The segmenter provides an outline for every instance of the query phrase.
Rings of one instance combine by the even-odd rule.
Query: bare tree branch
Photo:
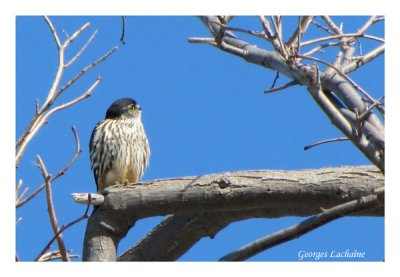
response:
[[[376,48],[368,53],[362,56],[352,59],[354,60],[342,68],[342,73],[347,74],[355,70],[371,61],[380,55],[384,53],[385,49],[385,45],[381,45]]]
[[[330,209],[327,209],[316,215],[308,219],[290,227],[282,230],[250,243],[235,251],[226,255],[219,260],[221,261],[243,261],[273,247],[297,238],[316,229],[321,226],[347,215],[351,214],[355,212],[383,206],[384,200],[384,189],[382,188],[375,193],[334,207]]]
[[[297,52],[299,52],[299,48],[298,47],[302,44],[300,43],[299,43],[302,37],[306,31],[312,21],[314,17],[315,16],[304,16],[300,18],[299,19],[299,23],[297,28],[293,34],[292,34],[287,43],[286,42],[287,47],[297,48]]]
[[[46,255],[46,251],[50,248],[52,244],[65,230],[78,223],[88,218],[89,218],[88,212],[90,207],[90,205],[88,204],[85,210],[83,215],[65,225],[62,225],[60,229],[59,230],[47,244],[39,254],[34,260],[35,261],[43,260],[43,256]],[[67,252],[69,252],[68,249]],[[71,257],[71,255],[68,256]]]
[[[122,28],[120,40],[121,43],[124,44],[126,43],[125,38],[126,22],[126,16],[121,16],[122,18]]]
[[[350,140],[346,137],[341,137],[343,138],[336,138],[324,140],[308,145],[304,147],[304,150],[308,150],[316,146],[327,143],[334,142],[342,141],[346,141]]]
[[[56,174],[50,177],[49,182],[53,182],[54,181],[61,176],[65,174],[65,173],[70,167],[78,157],[82,150],[81,149],[79,138],[76,130],[75,127],[72,127],[72,130],[74,137],[76,145],[76,150],[73,156],[66,166],[62,169]],[[25,198],[21,200],[23,196],[26,193],[24,189],[24,193],[19,196],[16,202],[16,208],[18,208],[22,206],[28,202],[32,199],[46,186],[46,182],[43,183],[43,184],[38,187],[38,188]]]
[[[338,74],[345,79],[350,83],[358,90],[368,99],[372,102],[376,101],[366,92],[353,81],[350,77],[343,73],[340,69],[329,63],[321,59],[316,58],[303,55],[299,54],[296,55],[300,57],[303,59],[307,59],[315,61],[323,64],[331,68]]]
[[[69,62],[66,63],[64,67],[67,68],[75,62],[77,58],[79,58],[83,52],[91,42],[95,36],[97,34],[98,30],[95,30],[91,37],[88,40],[82,47]]]
[[[342,34],[334,35],[326,37],[322,37],[311,40],[305,42],[301,42],[300,46],[306,46],[311,44],[318,43],[329,40],[339,39],[346,38],[364,38],[373,40],[381,42],[385,42],[385,40],[381,38],[374,36],[368,35],[361,33],[351,33],[347,34]]]
[[[283,74],[290,79],[286,85],[268,90],[267,92],[277,91],[297,84],[306,86],[308,91],[334,124],[359,148],[361,152],[379,168],[380,172],[372,166],[332,168],[296,171],[247,171],[150,181],[121,187],[110,187],[101,194],[75,194],[81,203],[87,203],[85,213],[74,221],[59,227],[54,208],[51,183],[67,170],[80,153],[80,143],[75,129],[73,129],[77,147],[76,153],[65,167],[54,176],[50,176],[41,158],[37,158],[44,180],[43,184],[25,198],[28,188],[22,190],[22,179],[16,184],[16,207],[21,207],[45,188],[49,215],[54,235],[35,260],[46,261],[60,258],[67,262],[73,256],[65,246],[61,235],[64,230],[88,217],[88,211],[91,204],[98,205],[89,219],[84,239],[83,260],[111,261],[154,260],[176,260],[189,250],[195,243],[205,236],[212,237],[231,223],[240,220],[257,217],[271,218],[285,216],[304,216],[317,215],[290,229],[268,237],[247,247],[243,257],[241,250],[233,254],[235,259],[244,259],[257,252],[260,247],[264,249],[293,238],[336,218],[350,214],[354,216],[383,216],[384,209],[382,200],[384,181],[384,145],[384,127],[376,113],[377,109],[383,114],[382,99],[375,100],[346,75],[385,52],[383,44],[365,55],[361,53],[361,37],[383,43],[383,39],[365,34],[371,25],[384,19],[373,16],[355,33],[345,33],[343,24],[339,26],[328,16],[322,17],[328,28],[313,21],[313,16],[299,17],[298,26],[285,45],[281,16],[259,17],[263,32],[228,26],[232,16],[200,17],[212,34],[212,38],[190,38],[190,42],[205,43],[254,63]],[[65,49],[91,25],[85,24],[62,42],[50,19],[46,15],[45,20],[53,36],[58,52],[58,67],[54,81],[43,104],[36,100],[36,112],[31,122],[16,144],[16,167],[20,161],[29,142],[54,113],[69,107],[88,97],[101,81],[100,76],[83,95],[53,108],[55,100],[85,74],[116,51],[116,47],[84,68],[60,88],[61,79],[64,73],[82,54],[96,34],[97,29],[69,62],[65,62]],[[117,245],[138,219],[160,215],[170,215],[134,246],[117,258]],[[234,32],[241,32],[265,39],[272,44],[274,51],[267,51],[239,39]],[[332,46],[340,46],[334,63],[311,57],[312,54]],[[329,36],[301,42],[303,35],[311,23],[328,32]],[[300,54],[300,47],[317,43],[321,44],[305,54]],[[303,64],[309,60],[327,65],[325,72],[320,71],[317,64]],[[124,39],[126,19],[123,15],[121,43],[125,43]],[[56,239],[60,250],[47,252]],[[359,56],[355,56],[354,42],[359,43]],[[231,255],[222,259],[232,259]],[[330,40],[338,41],[325,43]]]
[[[62,259],[62,255],[61,255],[60,251],[57,250],[55,251],[48,252],[41,256],[39,260],[37,261],[42,262],[43,262],[55,260]],[[70,254],[71,252],[71,250],[67,250],[68,256],[70,258],[79,258],[79,255],[75,254]]]
[[[364,113],[368,108],[357,89],[361,89],[355,83],[346,78],[339,71],[315,72],[315,66],[301,64],[297,57],[306,58],[310,59],[310,57],[298,54],[290,56],[286,56],[286,50],[282,49],[281,43],[272,38],[272,36],[268,21],[265,17],[260,17],[267,38],[273,42],[275,52],[268,51],[257,47],[239,39],[230,34],[224,36],[223,40],[213,45],[222,50],[241,57],[247,61],[269,68],[278,72],[282,73],[289,78],[308,88],[314,86],[313,82],[317,81],[321,83],[319,90],[332,92],[346,105],[347,109],[340,109],[328,98],[322,98],[324,93],[308,89],[310,93],[335,125],[339,129],[360,149],[360,151],[384,173],[384,145],[381,143],[384,138],[384,130],[383,125],[375,113],[370,113],[364,122],[375,128],[367,131],[372,137],[363,136],[361,141],[355,133],[355,125],[347,120],[352,117],[353,112],[356,108],[360,114]],[[213,23],[219,20],[217,17],[206,17],[199,17],[214,37],[220,35],[220,25]],[[343,35],[342,30],[328,17],[324,17],[329,26],[336,34]],[[345,49],[344,52],[346,57],[351,54],[351,50]],[[278,31],[279,27],[275,21],[274,26]]]
[[[65,64],[65,51],[70,44],[85,30],[91,25],[86,23],[62,44],[54,27],[48,17],[44,17],[47,24],[48,24],[50,29],[53,34],[58,50],[58,67],[54,81],[50,89],[45,102],[39,110],[38,108],[33,118],[24,132],[18,140],[16,144],[16,166],[17,168],[28,144],[44,124],[51,113],[49,115],[49,109],[55,101],[61,94],[63,92],[73,84],[87,72],[94,67],[106,59],[118,49],[115,47],[110,51],[99,59],[86,67],[82,70],[65,85],[59,90],[59,86],[65,69],[71,65],[80,55],[92,39],[93,35],[78,53],[73,57],[69,63]],[[79,96],[79,101],[70,101],[73,105],[83,99]],[[63,108],[53,109],[53,112],[61,109]]]
[[[264,91],[264,93],[271,93],[286,89],[287,88],[298,85],[300,85],[296,82],[298,81],[291,81],[281,86],[277,87],[272,87],[269,89]]]
[[[331,16],[322,16],[322,19],[326,22],[329,27],[334,33],[339,35],[343,33],[341,28],[337,26],[334,22],[330,17]]]
[[[315,170],[287,171],[249,171],[214,174],[198,177],[187,177],[176,179],[155,180],[125,187],[111,187],[104,192],[105,202],[93,213],[88,222],[85,236],[83,256],[83,260],[116,260],[116,249],[120,240],[134,224],[136,220],[146,217],[170,214],[177,216],[184,214],[200,214],[205,213],[209,216],[225,217],[219,213],[227,213],[229,221],[221,224],[220,229],[234,221],[254,217],[309,216],[320,212],[321,207],[328,208],[372,193],[377,189],[383,186],[383,177],[378,170],[370,167],[352,167],[330,168]],[[173,244],[178,244],[174,249],[186,250],[199,240],[198,234],[214,234],[220,230],[215,228],[214,221],[210,219],[210,225],[200,228],[208,231],[186,234],[186,241],[172,241],[154,242],[158,238],[153,238],[152,247],[161,253]],[[357,215],[382,216],[383,209],[365,211]],[[161,257],[155,253],[150,254],[162,260],[182,255],[183,253],[170,252],[171,256]],[[187,230],[176,230],[182,237]]]
[[[54,234],[57,234],[60,230],[59,226],[58,225],[57,218],[53,202],[53,199],[49,173],[48,173],[45,165],[40,156],[38,154],[37,159],[38,167],[40,168],[44,181],[45,179],[46,188],[46,192],[47,208],[49,215],[50,221]],[[70,261],[65,246],[64,241],[61,234],[59,234],[56,238],[61,256],[63,261]]]

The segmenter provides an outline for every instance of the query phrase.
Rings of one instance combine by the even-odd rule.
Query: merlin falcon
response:
[[[90,161],[97,187],[97,191],[101,191],[110,186],[117,185],[125,185],[128,183],[136,183],[142,178],[149,163],[150,151],[149,143],[141,120],[141,109],[135,100],[128,98],[124,98],[113,102],[106,112],[105,119],[97,123],[92,133],[89,144],[90,154]]]

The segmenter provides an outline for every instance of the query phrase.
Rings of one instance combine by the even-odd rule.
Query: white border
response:
[[[121,270],[130,270],[130,274],[164,274],[168,271],[176,276],[242,274],[253,276],[293,273],[297,276],[347,276],[352,272],[376,276],[391,275],[392,270],[399,267],[399,222],[398,207],[394,204],[398,199],[400,183],[395,168],[399,166],[398,132],[400,125],[395,103],[400,103],[400,90],[395,81],[399,79],[399,18],[396,1],[348,0],[325,1],[321,0],[291,1],[287,0],[271,1],[244,1],[240,4],[234,3],[240,1],[179,1],[175,0],[143,1],[139,4],[135,2],[118,0],[109,1],[99,0],[95,1],[75,0],[66,1],[24,0],[1,2],[0,30],[2,43],[0,45],[2,106],[0,116],[4,119],[13,118],[7,121],[6,130],[1,137],[1,160],[5,177],[0,185],[3,189],[0,204],[2,224],[0,237],[1,241],[0,264],[11,268],[2,267],[3,273],[10,269],[21,275],[30,276],[38,274],[44,275],[65,273],[70,276],[74,274],[93,276],[98,273],[104,276],[115,274],[124,274]],[[387,42],[385,75],[386,79],[386,109],[388,113],[386,127],[387,146],[386,173],[386,224],[385,228],[386,240],[386,262],[339,263],[332,262],[326,263],[282,263],[186,263],[128,263],[118,264],[118,271],[115,263],[102,264],[74,263],[67,264],[55,263],[40,264],[34,263],[14,263],[15,239],[14,183],[15,108],[15,58],[15,15],[40,15],[45,14],[58,15],[172,15],[227,14],[261,14],[299,15],[297,14],[361,15],[386,15],[386,38]],[[69,270],[62,270],[67,266]]]

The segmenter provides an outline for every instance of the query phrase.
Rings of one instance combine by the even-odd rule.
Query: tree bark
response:
[[[138,219],[145,217],[174,214],[167,224],[146,237],[145,242],[141,241],[136,248],[136,258],[123,258],[119,260],[176,260],[203,236],[212,236],[230,223],[239,220],[256,217],[272,218],[286,216],[309,216],[320,212],[322,208],[329,208],[370,194],[384,186],[384,176],[374,166],[359,166],[357,167],[345,167],[287,171],[281,170],[266,170],[231,172],[201,176],[154,180],[137,184],[132,184],[122,187],[111,187],[104,192],[105,198],[104,204],[96,209],[89,219],[86,231],[83,252],[83,260],[98,261],[117,261],[116,251],[119,242]],[[360,216],[383,216],[383,206],[354,214]]]

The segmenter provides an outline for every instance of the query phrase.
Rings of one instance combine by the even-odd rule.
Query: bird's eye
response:
[[[129,104],[129,108],[130,110],[134,110],[135,109],[135,105],[131,104],[130,106]]]

